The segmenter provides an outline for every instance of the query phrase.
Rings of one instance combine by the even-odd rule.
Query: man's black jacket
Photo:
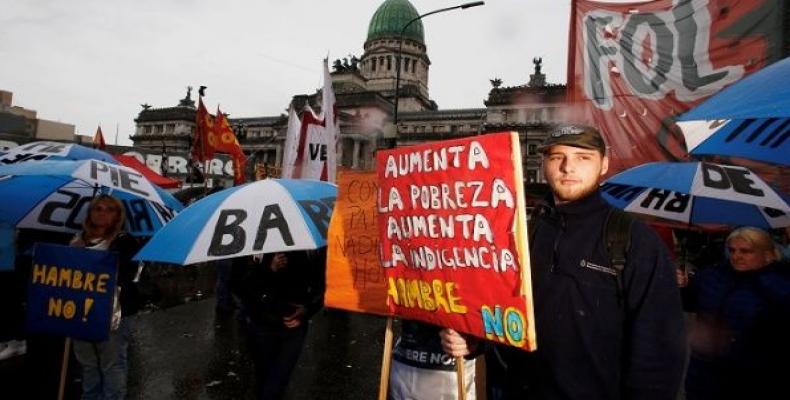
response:
[[[624,294],[619,297],[615,272],[612,268],[603,238],[604,226],[610,207],[597,192],[583,199],[557,206],[549,199],[546,211],[529,223],[537,224],[530,248],[537,341],[538,349],[534,354],[500,346],[496,350],[508,369],[504,375],[505,399],[674,399],[681,383],[685,352],[685,338],[682,309],[674,269],[665,246],[651,229],[639,221],[633,223],[623,278]]]

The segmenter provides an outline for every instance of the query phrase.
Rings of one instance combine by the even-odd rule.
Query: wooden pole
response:
[[[70,337],[66,337],[64,345],[64,350],[61,369],[60,380],[59,385],[58,400],[63,400],[65,390],[66,378],[68,367],[70,351],[71,339]]]
[[[486,379],[487,379],[486,372],[486,363],[485,356],[481,355],[475,359],[475,384],[476,400],[487,400]]]
[[[465,361],[464,357],[455,357],[456,364],[456,368],[458,388],[458,400],[466,400],[466,395],[464,373],[464,361]]]
[[[392,349],[392,342],[393,338],[392,325],[393,318],[388,316],[385,333],[384,348],[383,353],[378,400],[387,400],[389,376],[390,372]]]

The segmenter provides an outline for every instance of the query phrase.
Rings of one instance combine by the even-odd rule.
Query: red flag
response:
[[[681,134],[675,131],[674,118],[725,87],[781,57],[781,18],[770,18],[766,16],[781,14],[781,0],[731,2],[727,0],[699,0],[683,1],[661,0],[642,3],[615,4],[589,0],[573,0],[572,5],[568,76],[569,96],[579,114],[571,119],[583,119],[596,125],[604,134],[611,149],[610,173],[650,161],[684,158],[686,154]]]
[[[234,176],[234,183],[238,185],[245,182],[244,169],[246,158],[235,135],[226,116],[222,113],[218,107],[213,131],[208,138],[208,142],[213,149],[217,152],[230,154],[233,158]]]
[[[214,128],[214,116],[210,115],[202,102],[202,98],[199,98],[199,102],[198,109],[196,113],[196,129],[192,146],[192,159],[202,162],[213,157],[215,149],[211,144],[210,138],[212,135]]]
[[[99,148],[97,149],[103,150],[105,147],[105,142],[102,131],[100,126],[99,126],[94,136],[92,141],[94,150],[95,149]]]

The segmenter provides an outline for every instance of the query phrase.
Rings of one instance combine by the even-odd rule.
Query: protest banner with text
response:
[[[381,245],[381,262],[387,281],[387,304],[391,312],[404,318],[423,321],[528,350],[536,349],[526,228],[522,168],[518,136],[515,132],[505,132],[377,152],[378,191],[378,226]]]
[[[33,264],[28,286],[28,299],[26,325],[26,331],[91,341],[102,341],[108,338],[110,327],[117,274],[117,255],[112,252],[38,243],[33,249]]]
[[[353,311],[383,315],[388,315],[389,311],[386,305],[386,280],[378,258],[379,243],[376,210],[376,201],[378,190],[376,171],[363,171],[340,169],[337,173],[338,194],[329,228],[328,240],[327,285],[325,297],[325,306]]]

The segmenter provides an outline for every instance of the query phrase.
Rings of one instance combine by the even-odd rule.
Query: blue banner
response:
[[[114,294],[116,285],[118,260],[116,253],[50,244],[37,243],[33,250],[33,263],[28,285],[28,300],[26,326],[28,331],[91,341],[102,341],[108,339],[112,315]]]

